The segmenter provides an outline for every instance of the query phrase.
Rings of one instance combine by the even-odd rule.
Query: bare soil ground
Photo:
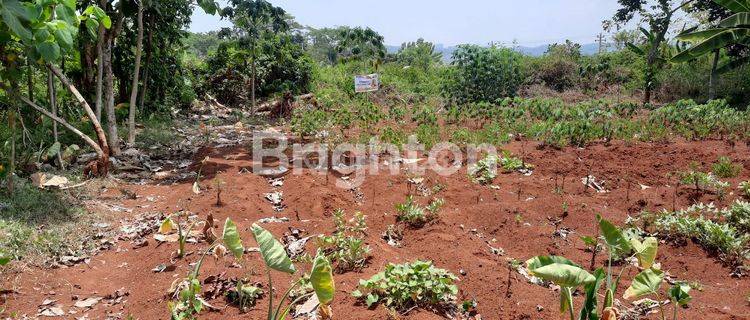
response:
[[[382,305],[370,310],[350,296],[360,279],[368,278],[383,269],[386,264],[427,259],[459,276],[460,300],[476,298],[482,319],[559,319],[559,293],[528,282],[516,272],[508,273],[507,258],[524,260],[536,255],[552,254],[565,256],[587,267],[591,256],[578,236],[597,234],[595,215],[599,214],[620,224],[642,210],[682,208],[698,201],[727,205],[738,197],[732,194],[721,200],[709,194],[696,197],[684,186],[674,199],[674,178],[668,178],[669,173],[687,169],[694,160],[706,169],[720,156],[728,156],[744,166],[740,177],[730,180],[733,186],[750,178],[750,151],[744,144],[732,147],[720,141],[691,142],[678,141],[664,144],[614,142],[610,145],[597,144],[586,148],[538,149],[538,142],[514,142],[505,147],[537,167],[531,177],[516,173],[499,175],[495,182],[499,190],[472,183],[463,171],[446,178],[428,172],[424,184],[430,188],[438,184],[446,186],[438,195],[446,200],[438,221],[421,229],[404,231],[403,247],[392,247],[381,239],[381,233],[396,220],[394,205],[403,202],[409,191],[407,174],[369,176],[358,192],[337,188],[330,177],[306,169],[302,175],[286,175],[282,188],[286,209],[277,214],[263,195],[274,190],[267,180],[244,169],[251,166],[252,160],[244,147],[206,148],[194,156],[194,164],[208,156],[209,160],[203,170],[203,185],[208,187],[215,176],[226,182],[222,194],[223,206],[216,206],[215,189],[196,194],[191,191],[192,179],[171,185],[120,185],[138,195],[136,199],[123,199],[117,189],[108,189],[109,202],[133,210],[119,212],[115,220],[132,219],[148,213],[188,210],[203,218],[210,213],[220,222],[229,216],[238,223],[246,246],[254,246],[248,227],[259,219],[273,216],[288,217],[290,222],[264,224],[277,237],[295,227],[310,235],[333,232],[332,211],[341,208],[350,214],[358,210],[366,214],[369,228],[367,242],[373,249],[373,258],[364,270],[335,276],[337,294],[332,308],[337,319],[388,319],[388,313]],[[53,300],[66,314],[64,318],[104,319],[108,318],[169,319],[166,292],[174,280],[185,276],[198,257],[195,252],[206,247],[206,243],[188,244],[188,250],[194,252],[183,259],[173,259],[176,243],[158,243],[149,234],[147,246],[139,247],[124,239],[84,263],[53,269],[32,268],[5,275],[3,284],[6,313],[35,318],[44,300]],[[701,284],[702,289],[691,292],[694,297],[688,308],[681,311],[682,319],[750,319],[750,307],[747,300],[750,289],[748,278],[731,278],[731,270],[694,243],[682,245],[661,243],[658,260],[673,278]],[[201,279],[226,273],[225,277],[249,276],[252,280],[265,283],[262,263],[257,253],[251,253],[243,267],[235,266],[228,257],[225,261],[209,259],[202,270]],[[221,310],[200,313],[200,319],[263,319],[267,295],[249,313],[243,314],[220,298],[209,301]],[[607,194],[585,189],[580,178],[589,174],[606,181]],[[440,315],[424,310],[413,310],[402,319],[441,319]],[[89,309],[73,307],[76,302],[91,297],[107,297]],[[286,289],[290,278],[276,274],[274,283],[282,290]],[[631,269],[623,278],[619,293],[623,292],[637,271]],[[174,267],[160,273],[152,271],[156,266],[174,261]],[[573,231],[565,238],[553,235],[561,227]],[[565,176],[563,193],[554,193],[555,185],[561,185]],[[562,218],[563,202],[569,205],[569,214]],[[489,247],[504,249],[504,255],[494,254]],[[597,265],[605,264],[605,254],[597,256]],[[583,298],[578,294],[575,305],[579,306]],[[557,228],[551,221],[562,219]],[[315,252],[311,241],[307,252]],[[428,198],[418,197],[421,204]],[[310,270],[304,264],[299,270]]]

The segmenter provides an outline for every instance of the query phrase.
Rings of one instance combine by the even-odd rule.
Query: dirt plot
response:
[[[365,279],[382,270],[386,264],[426,259],[458,275],[459,301],[476,299],[482,319],[559,319],[559,292],[531,283],[515,271],[508,273],[508,258],[523,260],[539,255],[562,255],[587,267],[591,258],[579,236],[597,236],[596,213],[618,224],[644,210],[683,208],[697,201],[726,206],[739,197],[733,193],[721,199],[712,194],[695,196],[684,186],[675,192],[675,179],[668,174],[686,169],[695,160],[706,170],[719,156],[728,156],[744,166],[739,177],[727,180],[734,186],[750,177],[750,150],[743,144],[732,147],[720,141],[678,141],[667,144],[614,142],[610,145],[597,144],[584,148],[537,148],[537,142],[514,142],[504,147],[536,167],[531,176],[516,173],[502,174],[495,179],[494,188],[473,183],[463,170],[447,178],[428,172],[421,183],[446,201],[437,221],[419,229],[405,229],[400,247],[391,246],[380,236],[396,219],[394,205],[403,202],[409,193],[415,193],[406,174],[368,176],[363,185],[355,191],[336,188],[331,177],[306,169],[299,175],[285,175],[282,186],[273,187],[266,178],[245,171],[252,163],[244,147],[208,148],[196,153],[194,164],[209,157],[202,171],[204,192],[194,194],[191,180],[169,185],[120,185],[138,196],[134,199],[122,199],[118,204],[133,211],[119,211],[117,219],[140,220],[148,226],[137,232],[140,236],[119,239],[112,248],[81,264],[53,269],[32,268],[4,276],[4,308],[20,317],[35,317],[41,312],[60,312],[63,318],[106,319],[169,319],[167,291],[175,280],[184,277],[198,258],[197,251],[208,246],[205,242],[188,245],[185,259],[175,259],[176,243],[158,243],[151,234],[155,230],[147,215],[188,210],[203,219],[210,213],[218,222],[230,217],[237,223],[246,246],[254,245],[248,228],[261,218],[284,217],[289,221],[262,224],[277,237],[295,228],[308,237],[333,232],[332,211],[342,209],[349,213],[361,210],[367,217],[367,243],[372,249],[372,258],[362,271],[335,275],[336,295],[332,308],[336,319],[388,319],[385,307],[368,308],[351,296],[360,279]],[[680,314],[683,319],[750,319],[750,280],[730,276],[733,270],[690,241],[680,245],[661,242],[657,259],[672,278],[699,284],[700,290],[692,290],[693,300]],[[228,257],[223,260],[208,259],[202,270],[200,279],[243,277],[265,284],[264,268],[258,253],[250,253],[239,266]],[[264,319],[267,294],[245,315],[220,296],[208,301],[219,310],[199,313],[200,319]],[[442,319],[442,315],[416,308],[401,318],[408,319]],[[284,209],[278,213],[264,195],[274,191],[282,191]],[[594,176],[608,192],[597,192],[584,186],[581,177]],[[277,290],[285,290],[291,277],[274,274]],[[632,268],[624,274],[619,293],[624,290],[638,271]],[[222,206],[217,206],[214,178],[222,179]],[[605,265],[605,253],[597,256],[596,265]],[[430,199],[417,194],[416,201],[425,205]],[[577,306],[584,299],[579,293],[574,298]],[[315,253],[312,241],[306,252]],[[310,270],[308,265],[301,264],[300,270]],[[657,319],[658,313],[645,318]],[[631,305],[618,296],[623,305]]]

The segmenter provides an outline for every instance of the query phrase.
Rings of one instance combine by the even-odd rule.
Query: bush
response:
[[[319,236],[317,239],[318,246],[330,260],[331,262],[336,264],[336,271],[341,273],[364,268],[370,256],[370,247],[365,244],[364,236],[367,229],[364,215],[360,212],[355,213],[351,220],[346,221],[344,211],[339,209],[334,212],[333,216],[336,227],[336,231],[330,236]]]
[[[409,195],[407,198],[405,203],[396,205],[396,209],[398,213],[397,219],[408,224],[412,227],[417,228],[421,227],[437,218],[437,214],[444,203],[444,199],[436,199],[430,202],[429,206],[423,207],[419,206],[414,200],[413,196]]]
[[[368,280],[360,280],[359,289],[352,293],[353,297],[364,298],[369,307],[377,303],[383,303],[388,307],[404,310],[413,307],[440,307],[446,304],[454,304],[458,290],[457,286],[453,284],[457,277],[444,269],[435,268],[431,262],[425,261],[418,261],[401,265],[388,264],[384,272],[380,272]]]
[[[521,83],[520,60],[520,54],[509,48],[504,48],[496,46],[484,47],[473,45],[461,45],[453,54],[452,67],[445,80],[444,89],[446,96],[460,104],[475,102],[495,102],[507,97],[514,97]]]
[[[730,158],[726,157],[720,157],[716,163],[712,167],[712,172],[720,178],[731,178],[735,177],[739,174],[741,170],[741,166],[737,165],[732,162]]]
[[[728,223],[737,229],[745,233],[750,233],[750,203],[741,201],[736,201],[732,206],[722,211],[722,214],[725,218]]]

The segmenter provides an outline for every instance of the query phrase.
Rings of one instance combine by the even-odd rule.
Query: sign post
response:
[[[355,93],[362,93],[369,92],[378,91],[380,83],[378,74],[371,74],[369,75],[357,75],[354,77],[355,87]]]

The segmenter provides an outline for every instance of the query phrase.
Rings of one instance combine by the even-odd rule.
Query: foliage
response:
[[[750,181],[744,181],[739,184],[738,188],[740,191],[741,195],[747,198],[750,198]]]
[[[692,169],[687,171],[681,172],[679,174],[681,184],[692,186],[694,187],[696,191],[710,191],[715,192],[720,195],[723,195],[729,186],[729,184],[720,180],[712,173],[699,172],[694,165]]]
[[[740,229],[742,222],[736,226],[730,223],[715,222],[709,216],[718,216],[719,212],[713,205],[696,204],[686,209],[673,212],[665,211],[653,214],[646,214],[645,218],[658,234],[671,239],[682,241],[693,239],[707,250],[716,254],[725,262],[732,265],[741,265],[747,257],[747,247],[750,236]],[[742,221],[744,213],[744,207],[735,207],[735,213],[728,212],[727,215],[738,221]]]
[[[403,65],[411,67],[420,68],[425,71],[438,64],[441,63],[442,58],[442,54],[435,51],[435,45],[421,38],[414,42],[403,43],[396,56],[396,60]]]
[[[719,178],[731,178],[735,177],[739,174],[741,170],[741,166],[733,163],[729,157],[721,156],[717,162],[713,164],[712,168],[712,172]]]
[[[399,310],[405,310],[411,307],[440,307],[446,304],[453,304],[459,289],[453,284],[458,278],[444,269],[435,268],[432,262],[426,261],[416,261],[411,263],[401,264],[387,264],[385,271],[379,273],[367,280],[360,280],[359,289],[351,293],[355,297],[364,299],[368,306],[380,303]]]
[[[721,215],[725,218],[727,223],[738,230],[739,232],[750,233],[750,203],[737,200],[730,207],[721,211]]]
[[[520,54],[509,48],[504,48],[496,46],[484,47],[473,45],[461,45],[453,54],[450,72],[444,86],[445,95],[452,100],[459,104],[464,104],[472,102],[495,102],[507,97],[514,97],[521,82],[520,59]]]
[[[480,160],[473,166],[468,169],[468,174],[470,179],[476,183],[483,185],[491,184],[497,176],[497,169],[499,160],[497,156],[493,155],[487,155],[486,157]]]
[[[365,220],[365,216],[360,212],[356,212],[353,218],[347,221],[343,210],[339,209],[333,212],[333,217],[336,229],[332,235],[328,236],[321,235],[317,239],[318,246],[326,256],[335,266],[335,270],[340,273],[355,270],[360,270],[365,267],[370,256],[370,247],[366,245],[364,237],[367,227]]]
[[[406,222],[410,226],[414,228],[419,228],[429,223],[438,218],[438,213],[440,209],[444,204],[444,199],[433,199],[425,208],[416,203],[413,196],[409,195],[407,198],[405,203],[397,204],[396,207],[398,221]]]

